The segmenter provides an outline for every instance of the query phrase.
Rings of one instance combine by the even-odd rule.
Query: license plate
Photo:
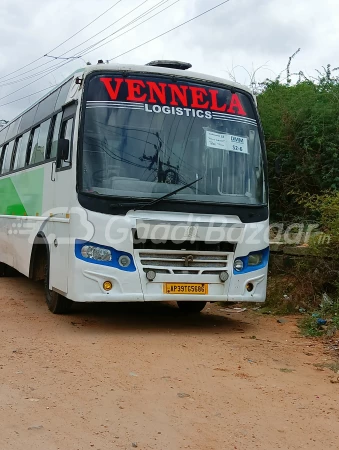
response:
[[[186,283],[164,283],[163,288],[163,290],[164,294],[168,294],[189,295],[208,295],[208,284],[204,283],[205,284],[197,283],[190,284]]]

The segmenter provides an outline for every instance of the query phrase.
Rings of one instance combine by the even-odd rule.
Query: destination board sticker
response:
[[[221,149],[221,150],[230,151],[246,154],[248,154],[248,139],[244,137],[210,131],[206,130],[206,146],[210,148]]]
[[[206,146],[210,148],[214,148],[223,150],[227,150],[226,137],[227,135],[223,133],[219,133],[206,130]]]
[[[227,150],[241,153],[248,154],[248,139],[244,137],[232,135],[227,135]]]

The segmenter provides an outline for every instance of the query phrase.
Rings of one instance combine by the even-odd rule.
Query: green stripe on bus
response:
[[[42,197],[43,193],[44,171],[43,167],[29,172],[20,172],[9,177],[8,178],[0,179],[0,214],[4,215],[33,216],[42,214]]]
[[[5,215],[23,215],[27,214],[27,213],[14,186],[12,182],[11,178],[7,178],[0,180],[0,214]]]

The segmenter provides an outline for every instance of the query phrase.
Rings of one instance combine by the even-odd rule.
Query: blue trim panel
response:
[[[240,271],[236,271],[233,267],[233,273],[234,275],[238,275],[248,273],[265,268],[267,266],[269,259],[269,247],[267,247],[267,248],[249,253],[247,256],[241,257],[236,257],[235,260],[239,259],[243,261],[244,266],[242,270]],[[263,257],[261,263],[257,265],[248,265],[248,259],[250,255],[255,254],[259,254],[257,253],[261,253]]]
[[[131,254],[114,249],[114,248],[98,244],[88,241],[84,241],[76,238],[75,243],[75,256],[79,259],[88,263],[104,266],[111,267],[127,272],[136,272],[136,267],[134,263],[133,257]],[[81,248],[86,245],[88,245],[110,250],[112,254],[112,261],[99,261],[83,257],[81,253]],[[118,262],[120,256],[128,256],[131,260],[131,264],[125,268],[120,266]]]

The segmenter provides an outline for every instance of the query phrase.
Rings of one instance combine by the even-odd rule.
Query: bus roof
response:
[[[105,70],[110,71],[125,71],[151,73],[156,73],[164,75],[175,75],[179,77],[199,80],[200,81],[205,81],[217,83],[240,89],[248,92],[252,94],[251,90],[248,87],[235,82],[211,75],[196,72],[189,70],[185,70],[175,69],[157,66],[125,64],[119,64],[99,64],[86,66],[84,69],[84,75],[86,76],[90,73],[97,71],[101,71]]]
[[[174,75],[183,78],[194,79],[198,81],[204,81],[221,84],[231,87],[237,88],[246,91],[252,95],[251,91],[248,87],[235,82],[218,77],[189,70],[185,71],[185,70],[172,69],[156,66],[125,64],[108,64],[100,63],[102,64],[90,65],[78,69],[68,76],[62,82],[55,86],[43,96],[7,123],[5,127],[0,128],[2,130],[9,126],[13,122],[36,105],[70,79],[76,75],[80,76],[82,75],[86,76],[96,71],[124,71],[144,73],[152,73],[164,75]]]

